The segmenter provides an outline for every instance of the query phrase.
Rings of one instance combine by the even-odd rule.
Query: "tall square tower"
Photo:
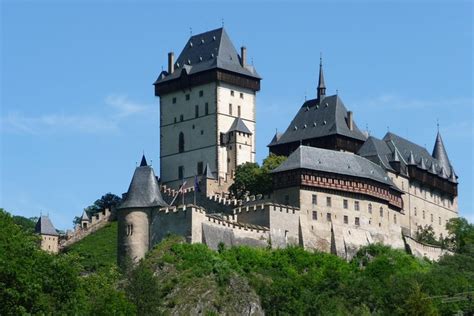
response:
[[[236,167],[242,163],[255,161],[256,92],[260,90],[260,78],[253,66],[246,64],[246,48],[242,46],[240,56],[224,29],[220,28],[190,37],[176,61],[171,51],[168,56],[168,71],[162,71],[155,83],[155,96],[160,96],[160,169],[161,183],[176,189],[185,180],[188,186],[192,186],[196,175],[215,182],[213,193],[225,192],[232,183]]]

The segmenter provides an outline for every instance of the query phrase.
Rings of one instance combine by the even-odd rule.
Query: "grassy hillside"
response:
[[[111,222],[102,228],[74,244],[67,250],[67,253],[75,254],[80,257],[80,264],[84,267],[86,271],[96,271],[105,267],[109,267],[116,264],[117,256],[117,222]]]

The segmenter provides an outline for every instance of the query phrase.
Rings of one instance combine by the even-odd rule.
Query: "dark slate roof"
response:
[[[123,201],[117,209],[150,207],[160,207],[169,205],[162,199],[157,178],[152,167],[147,165],[143,166],[140,166],[136,168],[128,190]]]
[[[444,168],[445,172],[447,169],[448,171],[452,169],[452,167],[447,154],[443,141],[439,132],[438,131],[432,155],[439,162],[440,166]]]
[[[81,221],[89,221],[90,219],[86,211],[84,210],[81,217]]]
[[[37,222],[35,228],[35,232],[39,234],[56,236],[60,235],[57,232],[48,216],[40,216],[40,217]]]
[[[235,119],[229,130],[229,132],[234,131],[241,132],[249,134],[253,134],[252,133],[249,128],[245,125],[244,121],[239,117]]]
[[[337,94],[323,98],[321,105],[318,99],[307,100],[299,110],[287,129],[281,136],[276,143],[272,141],[268,146],[287,143],[332,135],[336,134],[364,141],[368,138],[362,133],[354,122],[352,132],[349,128],[347,122],[347,110],[342,101]]]
[[[426,170],[445,179],[449,178],[452,183],[451,177],[454,171],[448,159],[449,166],[445,167],[442,162],[430,155],[426,149],[395,134],[388,132],[382,140],[370,136],[359,150],[357,154],[366,158],[382,166],[387,170],[393,170],[389,163],[395,161],[399,162],[404,166],[411,165],[415,165],[422,170]],[[406,170],[406,168],[402,168],[401,170]]]
[[[299,146],[288,158],[285,162],[271,172],[276,173],[289,170],[302,169],[306,169],[351,176],[361,178],[370,179],[392,187],[396,189],[395,185],[391,181],[382,167],[362,157],[352,153],[336,151],[307,146]]]
[[[212,172],[208,163],[207,163],[204,171],[204,175],[206,179],[215,179],[215,178],[212,173]]]
[[[241,59],[224,28],[219,28],[207,32],[191,36],[175,63],[174,71],[171,75],[166,72],[162,72],[154,84],[156,84],[178,78],[183,70],[189,75],[213,69],[221,69],[254,78],[260,79],[260,77],[252,65],[241,66]]]

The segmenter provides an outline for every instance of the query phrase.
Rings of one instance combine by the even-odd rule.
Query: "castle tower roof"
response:
[[[179,78],[184,70],[188,76],[190,75],[207,71],[213,69],[219,69],[257,79],[261,79],[253,66],[244,64],[242,60],[242,56],[239,56],[233,44],[224,28],[223,27],[214,30],[191,36],[174,64],[174,69],[173,73],[162,72],[156,81],[154,85],[167,81]]]
[[[123,201],[116,209],[136,208],[157,207],[167,206],[168,205],[162,198],[157,178],[152,167],[147,165],[145,156],[143,155],[141,164],[136,168],[128,190]]]
[[[443,169],[447,170],[452,171],[452,167],[447,154],[442,138],[439,132],[438,132],[433,150],[432,157],[438,160],[440,166],[445,168]]]
[[[35,232],[39,234],[46,235],[57,236],[59,235],[56,230],[49,217],[47,216],[40,216],[40,217],[37,222],[35,228]]]
[[[81,217],[81,221],[89,221],[90,219],[86,211],[84,210]]]
[[[326,89],[323,71],[322,58],[323,57],[320,57],[319,74],[318,86],[317,91],[317,97],[319,101],[320,103],[324,97],[326,93]]]
[[[243,118],[237,117],[232,124],[229,130],[229,132],[234,131],[240,132],[248,134],[252,134],[252,133],[248,127],[247,127],[242,119]]]
[[[204,173],[203,173],[205,178],[208,179],[215,179],[215,177],[213,175],[211,169],[210,171],[210,167],[208,163],[207,163],[205,167]]]

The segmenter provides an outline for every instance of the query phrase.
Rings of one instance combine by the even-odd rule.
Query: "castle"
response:
[[[435,259],[444,253],[442,249],[417,242],[413,238],[419,226],[431,225],[437,235],[446,235],[445,224],[451,218],[458,216],[457,190],[458,178],[450,162],[439,131],[431,155],[422,147],[390,132],[381,139],[369,136],[358,128],[352,112],[348,111],[339,95],[327,95],[322,63],[320,67],[316,98],[304,102],[283,134],[276,134],[268,145],[270,153],[287,156],[287,160],[272,171],[274,191],[268,196],[250,196],[241,201],[230,198],[228,192],[238,165],[255,161],[256,107],[256,94],[260,89],[260,77],[255,68],[247,63],[246,48],[242,47],[239,56],[224,28],[220,28],[190,37],[176,61],[172,52],[168,54],[168,70],[162,71],[154,84],[156,96],[160,98],[160,179],[144,157],[135,171],[129,188],[117,210],[118,228],[118,259],[120,264],[129,258],[136,261],[144,257],[147,251],[169,234],[183,235],[189,243],[204,243],[216,250],[220,242],[228,246],[245,245],[276,248],[291,245],[333,253],[349,260],[363,245],[379,242],[398,248],[410,249],[413,254]]]

